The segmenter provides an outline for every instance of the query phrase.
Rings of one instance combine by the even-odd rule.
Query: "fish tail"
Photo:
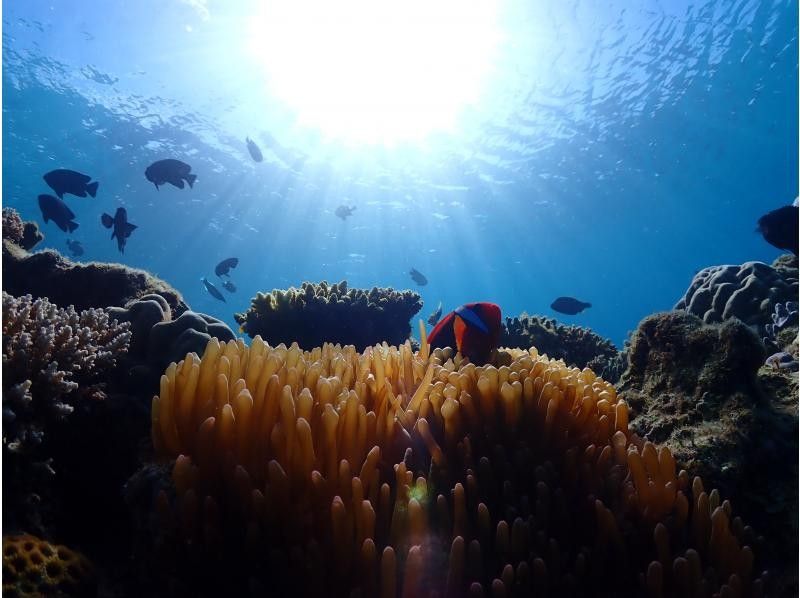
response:
[[[72,232],[78,228],[78,223],[73,222],[69,222],[67,226],[68,226],[69,233],[70,232]]]
[[[87,191],[92,198],[96,198],[97,189],[98,191],[99,182],[95,181],[95,182],[91,183],[86,186]]]
[[[193,185],[198,175],[192,174],[191,173],[186,175],[186,180],[190,187],[191,188],[193,188]]]

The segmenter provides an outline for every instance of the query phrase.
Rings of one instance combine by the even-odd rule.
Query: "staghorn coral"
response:
[[[763,346],[752,329],[735,319],[715,325],[705,325],[698,317],[679,311],[650,315],[641,322],[631,341],[629,367],[617,388],[626,398],[632,409],[631,427],[646,438],[669,448],[679,463],[693,475],[700,475],[732,500],[741,514],[771,539],[777,556],[796,562],[798,525],[797,514],[797,464],[795,459],[785,460],[785,455],[797,455],[797,384],[795,380],[789,393],[780,386],[782,375],[761,367],[765,358]]]
[[[194,353],[168,368],[152,407],[152,439],[162,462],[146,468],[128,483],[128,496],[151,537],[152,569],[168,579],[154,582],[178,595],[234,594],[372,596],[641,595],[660,596],[763,595],[752,545],[754,533],[733,515],[731,503],[676,468],[671,451],[640,440],[628,430],[628,407],[611,386],[593,374],[538,355],[536,349],[507,351],[509,366],[474,366],[438,348],[431,356],[423,332],[420,352],[378,344],[358,354],[353,347],[325,346],[304,352],[296,346],[271,348],[256,337],[251,344],[210,342],[201,360]]]
[[[302,347],[315,347],[327,342],[354,345],[360,349],[384,341],[394,344],[402,344],[410,335],[410,320],[422,307],[420,295],[412,291],[397,291],[390,288],[348,289],[346,280],[334,285],[323,281],[318,284],[303,282],[300,288],[291,287],[287,290],[273,290],[270,294],[258,293],[247,312],[234,314],[242,330],[252,338],[258,335],[271,344],[296,342]]]
[[[533,316],[523,313],[519,317],[507,318],[500,345],[510,347],[536,347],[538,351],[552,358],[564,360],[567,364],[582,368],[588,366],[598,373],[613,362],[618,355],[618,351],[612,343],[586,328],[560,325],[554,319],[541,316]],[[616,380],[605,378],[611,382]]]
[[[745,263],[740,266],[732,265],[713,266],[702,270],[696,274],[683,298],[679,300],[673,309],[686,311],[699,317],[706,323],[717,323],[734,317],[760,330],[771,321],[771,315],[776,303],[794,300],[798,297],[798,274],[795,257],[793,269],[791,260],[778,259],[773,266],[754,261]]]
[[[77,309],[85,309],[124,305],[131,300],[150,294],[159,294],[165,299],[174,313],[178,315],[188,308],[179,292],[163,281],[142,270],[120,264],[95,262],[73,262],[52,249],[31,254],[4,238],[2,263],[3,269],[3,290],[15,296],[29,294],[35,297],[45,297],[58,305],[72,305]]]
[[[16,210],[9,208],[2,209],[2,238],[6,239],[25,250],[29,250],[45,238],[36,222],[23,222]]]
[[[3,575],[2,586],[4,595],[20,598],[37,598],[43,596],[90,596],[95,590],[94,571],[88,560],[81,554],[61,545],[55,545],[31,535],[3,536]]]
[[[788,301],[784,303],[776,303],[771,318],[772,321],[765,326],[765,335],[762,340],[764,344],[767,348],[777,349],[782,349],[791,343],[797,337],[798,329],[798,301]]]
[[[127,325],[111,320],[103,310],[86,310],[79,313],[73,308],[60,308],[44,299],[34,300],[30,295],[17,298],[3,292],[2,318],[3,432],[4,479],[12,507],[4,508],[4,515],[12,513],[25,520],[34,515],[24,514],[30,510],[29,500],[31,493],[47,484],[42,481],[51,471],[52,456],[42,445],[46,430],[71,413],[80,398],[102,398],[105,379],[127,349],[130,337]]]

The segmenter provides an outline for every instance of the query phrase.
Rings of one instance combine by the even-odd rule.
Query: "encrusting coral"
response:
[[[142,518],[152,539],[154,570],[167,577],[174,594],[193,595],[229,594],[407,596],[647,595],[652,596],[762,596],[763,588],[752,548],[753,534],[733,513],[731,504],[676,467],[671,451],[642,441],[628,430],[628,407],[611,385],[593,374],[538,355],[536,349],[507,351],[510,365],[477,367],[440,348],[431,353],[423,331],[420,351],[413,353],[408,342],[399,347],[376,345],[359,354],[354,348],[329,345],[303,352],[295,345],[272,348],[257,337],[248,348],[241,341],[209,342],[202,359],[193,353],[167,369],[152,407],[152,439],[160,463],[144,469],[128,483],[130,504],[144,506]]]
[[[100,309],[86,310],[79,313],[73,308],[60,308],[44,299],[34,299],[29,296],[15,298],[3,291],[2,302],[3,446],[3,479],[9,492],[4,494],[10,506],[4,505],[4,516],[27,510],[24,504],[14,506],[15,499],[25,502],[42,478],[52,471],[50,464],[52,456],[41,447],[45,433],[49,426],[72,413],[76,401],[83,398],[102,398],[105,379],[127,349],[130,338],[129,325],[116,322]]]
[[[271,344],[297,342],[302,348],[313,348],[327,342],[354,345],[360,349],[385,341],[391,344],[401,344],[411,335],[410,319],[423,307],[420,295],[412,291],[397,291],[390,288],[349,289],[345,280],[332,285],[324,281],[318,284],[304,282],[300,287],[257,294],[251,301],[251,306],[247,312],[234,314],[242,330],[252,338],[258,335]]]
[[[3,566],[2,587],[4,596],[22,598],[36,598],[46,596],[87,596],[92,594],[95,588],[94,571],[88,560],[81,554],[61,545],[55,545],[31,535],[3,536]]]

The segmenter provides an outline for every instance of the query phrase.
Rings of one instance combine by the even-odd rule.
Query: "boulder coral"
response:
[[[771,317],[776,303],[796,300],[798,295],[798,282],[797,257],[793,261],[778,259],[772,266],[756,261],[747,262],[741,265],[724,265],[705,268],[696,274],[684,296],[675,305],[674,309],[686,311],[699,317],[707,324],[721,322],[735,317],[758,330],[771,323]]]
[[[242,330],[252,338],[258,335],[273,345],[296,342],[303,348],[313,348],[327,342],[354,345],[360,349],[385,341],[391,344],[403,344],[411,332],[410,320],[422,307],[421,295],[409,290],[399,291],[389,288],[356,289],[348,288],[346,280],[332,285],[324,281],[318,284],[303,282],[300,288],[291,287],[287,290],[274,290],[269,293],[259,293],[251,301],[251,306],[247,312],[234,314]]]
[[[30,534],[3,536],[3,566],[2,587],[4,596],[20,598],[37,598],[45,596],[88,596],[96,593],[94,573],[91,563],[81,554],[62,545],[55,545]]]
[[[25,250],[29,250],[45,238],[35,221],[23,221],[17,211],[11,208],[4,208],[2,211],[2,238],[7,239],[12,243],[17,245]]]
[[[775,391],[778,380],[767,381],[759,370],[765,359],[764,349],[756,333],[735,318],[716,325],[706,325],[698,317],[682,312],[666,312],[649,316],[642,321],[631,339],[628,368],[617,388],[631,405],[631,427],[640,435],[671,450],[677,461],[693,475],[700,475],[730,498],[744,518],[772,540],[775,555],[796,564],[798,524],[797,509],[798,453],[797,384],[795,379],[792,391],[780,396]],[[779,373],[767,372],[768,376],[780,378]]]
[[[248,348],[240,341],[209,343],[201,359],[194,353],[167,369],[152,407],[152,438],[158,462],[145,468],[128,483],[129,502],[139,507],[151,569],[141,576],[177,595],[444,596],[524,596],[533,595],[762,596],[764,588],[750,530],[734,513],[732,504],[677,467],[670,449],[640,440],[628,427],[629,408],[612,386],[587,369],[570,368],[531,349],[508,351],[510,365],[475,367],[446,349],[431,351],[423,335],[419,352],[413,353],[408,342],[400,346],[376,345],[362,351],[328,344],[305,352],[296,345],[271,347],[256,337]]]

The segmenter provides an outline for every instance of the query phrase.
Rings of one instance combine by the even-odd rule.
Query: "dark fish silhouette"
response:
[[[555,311],[568,315],[575,315],[581,312],[585,309],[591,307],[591,303],[583,302],[571,297],[559,297],[549,306]]]
[[[483,365],[488,361],[492,353],[498,346],[502,329],[501,320],[501,311],[498,305],[486,302],[477,302],[463,305],[447,315],[437,324],[428,336],[428,342],[432,348],[455,347],[458,352],[469,358],[471,362],[477,365]]]
[[[38,196],[38,202],[45,224],[51,219],[63,232],[72,232],[77,229],[79,225],[74,221],[75,215],[64,202],[60,199],[50,195],[43,194]]]
[[[67,239],[66,243],[69,249],[72,256],[77,257],[81,256],[85,253],[81,243],[77,240]]]
[[[228,258],[222,261],[216,265],[215,270],[215,274],[219,277],[225,275],[229,276],[229,270],[237,267],[239,259],[234,257],[232,258]]]
[[[207,291],[215,298],[223,302],[226,302],[225,298],[219,290],[211,283],[204,277],[201,279]]]
[[[188,183],[191,189],[197,177],[195,174],[191,174],[191,166],[177,159],[165,159],[154,162],[145,171],[145,175],[148,180],[154,183],[157,189],[163,184],[169,183],[180,189],[184,188],[184,180]]]
[[[429,325],[434,326],[436,325],[440,318],[442,313],[442,305],[441,301],[440,301],[436,310],[429,316],[427,321]]]
[[[794,205],[781,207],[766,214],[759,219],[756,232],[760,232],[766,241],[777,248],[790,251],[798,256],[798,207]]]
[[[340,205],[335,211],[335,215],[340,218],[344,221],[353,213],[357,206],[352,206]]]
[[[228,292],[233,293],[237,291],[237,289],[234,283],[230,280],[226,280],[222,285],[222,287],[228,291]]]
[[[248,150],[252,158],[256,162],[263,162],[263,156],[261,151],[257,144],[248,137],[246,140],[247,144]]]
[[[90,183],[92,177],[72,170],[64,169],[58,169],[46,173],[43,177],[45,181],[53,190],[59,198],[63,198],[63,194],[67,193],[82,197],[89,195],[94,198],[96,195],[99,183],[97,181]]]
[[[127,239],[137,227],[127,221],[127,212],[125,208],[119,207],[113,217],[107,213],[103,213],[101,217],[102,224],[107,228],[113,228],[111,239],[116,238],[119,251],[123,254]]]
[[[428,282],[427,278],[420,272],[413,267],[409,272],[410,276],[415,283],[420,286],[425,286]]]

